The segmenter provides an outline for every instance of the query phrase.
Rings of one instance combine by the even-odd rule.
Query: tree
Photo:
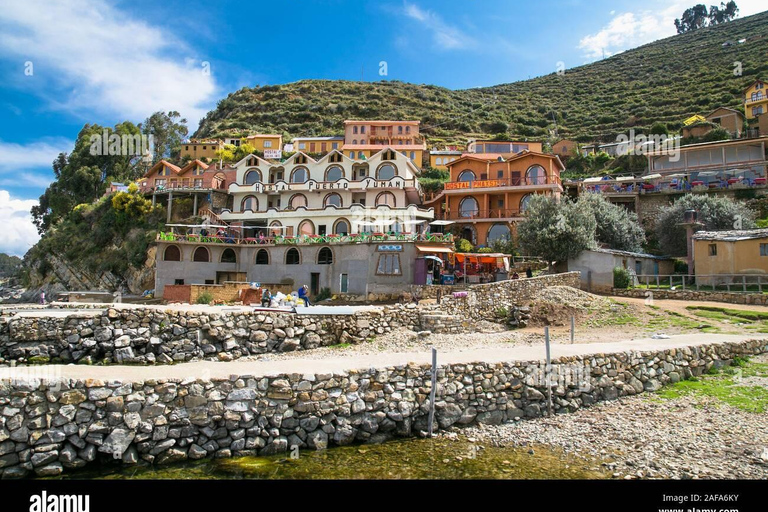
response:
[[[518,225],[518,241],[525,254],[540,256],[548,262],[551,270],[556,262],[561,262],[577,256],[583,251],[596,247],[595,235],[596,227],[595,217],[586,203],[565,200],[559,201],[551,196],[541,194],[532,196],[526,209],[525,220]]]
[[[645,233],[639,222],[637,215],[623,207],[612,203],[599,194],[588,194],[581,197],[578,201],[588,208],[594,217],[596,226],[595,237],[598,242],[606,245],[612,249],[636,252],[642,251],[642,247],[646,240]]]
[[[652,125],[650,130],[650,134],[655,135],[666,135],[668,134],[668,130],[667,125],[661,122],[657,122]]]
[[[706,6],[703,4],[698,4],[690,8],[686,9],[680,19],[676,19],[674,23],[678,34],[695,30],[707,26],[708,12]]]
[[[673,204],[662,209],[656,223],[655,230],[661,249],[667,254],[674,256],[683,256],[687,254],[686,239],[686,230],[681,224],[684,218],[684,213],[688,210],[698,210],[698,221],[704,225],[698,229],[709,230],[751,229],[755,227],[754,214],[749,208],[742,204],[727,198],[707,195],[701,195],[687,194]]]
[[[167,114],[157,111],[145,120],[141,128],[142,133],[147,136],[151,136],[153,145],[152,164],[156,163],[162,159],[172,159],[177,157],[180,152],[180,147],[188,133],[187,120],[181,117],[180,113],[176,111],[172,111]]]
[[[714,6],[710,6],[709,17],[709,22],[710,26],[720,24],[731,20],[735,18],[739,10],[734,0],[732,0],[727,3],[721,2],[720,7]]]

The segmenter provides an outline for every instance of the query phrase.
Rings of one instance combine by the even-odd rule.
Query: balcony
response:
[[[747,99],[745,102],[746,106],[747,105],[758,103],[767,101],[768,100],[768,96],[761,96],[754,99]]]
[[[390,241],[411,242],[453,243],[454,239],[453,234],[431,233],[360,233],[343,235],[339,234],[286,236],[282,235],[271,236],[249,237],[244,238],[231,234],[215,235],[183,234],[171,232],[159,232],[156,237],[158,242],[204,244],[264,245],[298,245],[374,243]],[[265,226],[263,230],[270,231]]]
[[[494,179],[467,181],[449,182],[444,184],[444,191],[450,191],[457,190],[462,191],[478,189],[509,187],[530,187],[528,188],[560,186],[561,182],[560,177],[556,175],[552,175],[545,179],[544,177],[534,178],[530,177],[523,178],[501,179]]]
[[[436,212],[435,218],[439,220],[469,221],[483,221],[505,219],[510,219],[521,218],[523,215],[523,210],[519,209],[505,209],[476,210],[471,212],[457,212],[453,211],[443,212]]]

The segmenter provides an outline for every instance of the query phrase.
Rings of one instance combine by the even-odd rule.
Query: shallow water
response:
[[[596,479],[608,477],[605,473],[590,469],[586,463],[540,447],[529,453],[529,448],[493,447],[478,443],[472,443],[465,439],[451,440],[441,439],[403,439],[376,445],[357,445],[331,448],[323,451],[307,450],[300,451],[297,458],[291,458],[290,453],[265,457],[239,457],[223,459],[207,459],[157,467],[145,465],[130,467],[115,465],[98,465],[75,472],[67,473],[57,478],[70,479],[484,479]]]

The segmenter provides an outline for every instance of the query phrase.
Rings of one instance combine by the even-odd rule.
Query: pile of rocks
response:
[[[531,319],[531,307],[516,305],[510,308],[506,322],[509,327],[514,328],[523,328],[527,327]]]

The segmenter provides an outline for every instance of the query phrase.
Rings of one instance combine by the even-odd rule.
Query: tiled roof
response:
[[[735,241],[768,238],[768,228],[763,229],[743,230],[704,231],[699,231],[693,234],[693,240],[727,241],[731,242]]]

